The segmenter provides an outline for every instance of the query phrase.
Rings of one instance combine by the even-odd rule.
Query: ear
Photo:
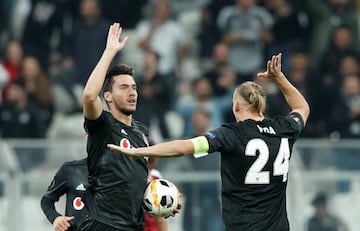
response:
[[[112,94],[109,92],[104,92],[104,98],[106,102],[111,103],[112,101]]]
[[[240,103],[237,99],[234,103],[233,108],[234,112],[239,112],[240,110]]]

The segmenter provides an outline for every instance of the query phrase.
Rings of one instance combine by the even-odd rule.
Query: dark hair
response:
[[[121,63],[111,67],[107,72],[103,86],[103,92],[110,92],[112,91],[113,79],[114,76],[123,75],[129,75],[133,77],[134,75],[134,70],[133,66],[130,66],[126,64]]]

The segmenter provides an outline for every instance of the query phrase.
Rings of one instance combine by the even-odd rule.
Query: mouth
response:
[[[136,104],[136,99],[129,99],[128,98],[127,103],[132,104]]]

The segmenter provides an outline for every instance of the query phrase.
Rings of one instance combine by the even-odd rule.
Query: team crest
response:
[[[120,140],[120,147],[123,148],[128,149],[126,148],[131,148],[131,146],[129,140],[125,138],[124,138]]]
[[[73,206],[75,210],[82,210],[84,208],[84,204],[81,198],[82,197],[78,197],[74,198],[73,202]]]

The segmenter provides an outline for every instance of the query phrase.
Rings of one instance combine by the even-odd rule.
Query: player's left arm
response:
[[[142,157],[146,156],[153,157],[175,157],[193,154],[200,153],[205,153],[209,151],[209,144],[207,138],[204,136],[200,136],[192,139],[180,140],[176,140],[168,142],[162,143],[147,147],[143,147],[134,149],[124,149],[117,145],[111,144],[106,145],[113,151],[134,157]]]

